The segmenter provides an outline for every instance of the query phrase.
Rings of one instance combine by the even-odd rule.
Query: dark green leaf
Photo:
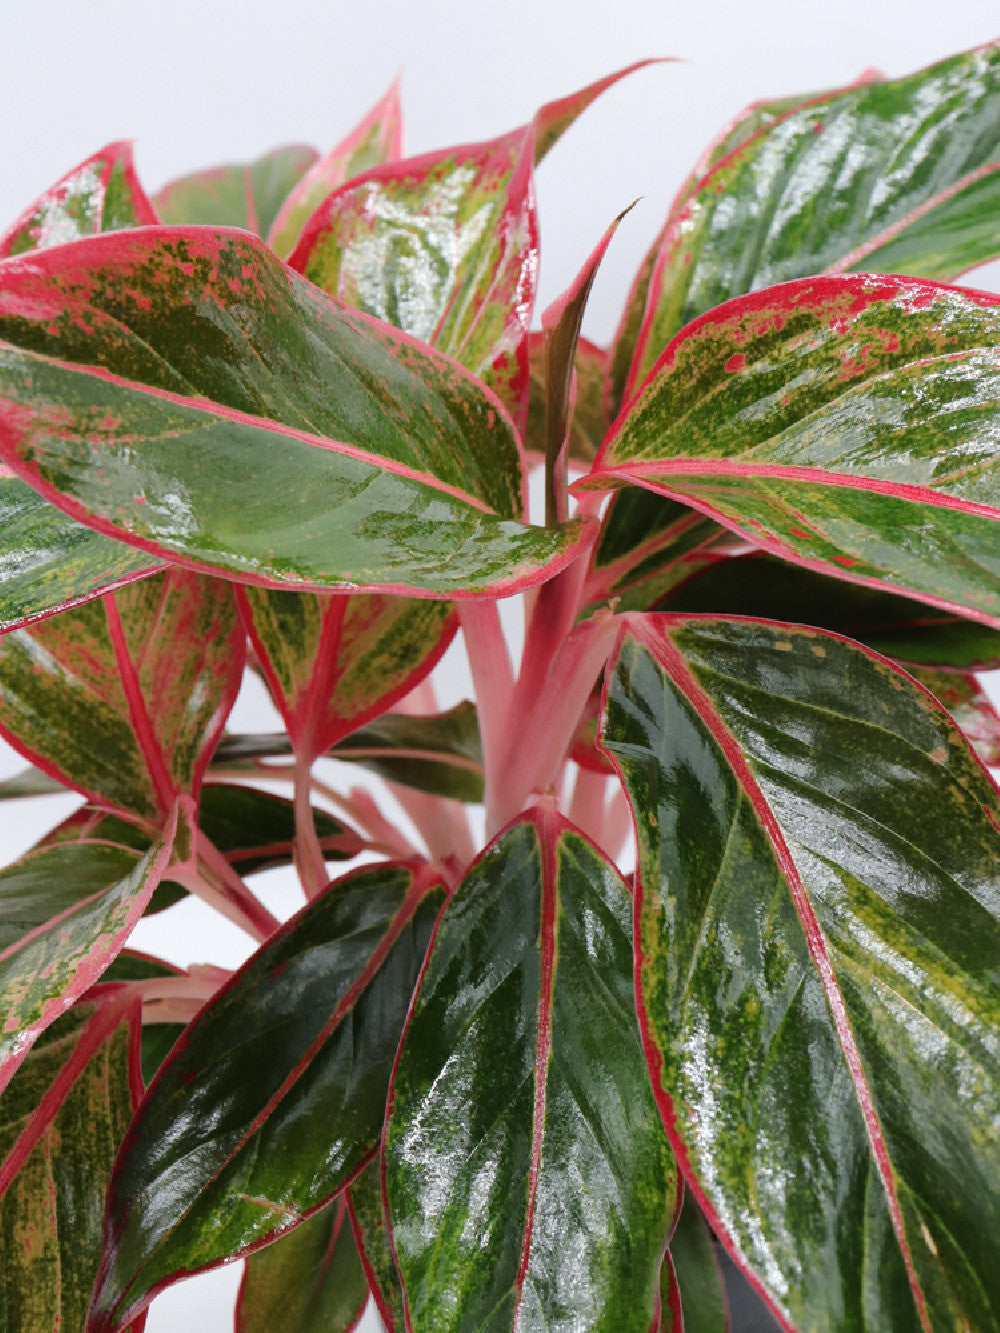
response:
[[[236,1333],[349,1333],[355,1326],[368,1299],[369,1289],[349,1218],[346,1196],[342,1196],[266,1247],[248,1257],[238,1299],[235,1327]]]
[[[356,311],[344,309],[286,268],[260,242],[243,233],[197,228],[149,228],[87,240],[6,264],[0,304],[0,368],[0,450],[44,496],[85,522],[157,554],[263,585],[325,590],[417,591],[432,595],[515,588],[556,574],[581,540],[577,525],[554,531],[520,526],[523,470],[516,432],[481,383],[450,360]]]
[[[864,84],[808,103],[778,119],[716,165],[668,226],[661,242],[629,383],[638,386],[675,333],[692,319],[729,298],[856,260],[867,271],[887,271],[875,260],[880,244],[898,260],[915,257],[933,270],[926,276],[951,277],[1000,250],[1000,229],[993,228],[993,246],[987,242],[997,188],[990,175],[968,176],[1000,157],[1000,44],[957,55],[902,79]],[[940,196],[968,178],[968,184],[946,198]],[[917,250],[922,241],[928,248],[927,259]],[[931,215],[917,211],[931,204]]]
[[[81,1005],[64,1014],[39,1040],[0,1099],[0,1252],[3,1256],[3,1280],[0,1286],[0,1327],[7,1333],[52,1333],[56,1330],[82,1330],[98,1261],[103,1230],[104,1196],[116,1151],[130,1119],[137,1087],[129,1073],[133,1031],[138,1022],[138,1007],[112,1001]]]
[[[434,667],[456,631],[456,618],[447,603],[378,595],[356,596],[306,594],[268,589],[239,589],[242,611],[257,660],[285,722],[294,752],[310,763],[332,745],[407,694]]]
[[[465,700],[445,713],[426,716],[386,713],[353,733],[328,752],[331,757],[359,763],[389,780],[424,791],[468,802],[482,801],[483,796],[482,753],[476,710],[473,704]]]
[[[387,1333],[404,1333],[406,1325],[402,1291],[390,1242],[382,1192],[379,1159],[374,1159],[351,1183],[348,1194],[352,1222],[360,1253],[368,1275],[370,1290]]]
[[[162,221],[168,224],[210,224],[243,228],[261,236],[267,235],[282,205],[296,183],[317,160],[317,152],[309,147],[298,145],[275,149],[251,163],[232,163],[190,174],[171,182],[155,195],[153,201]]]
[[[662,1294],[665,1306],[670,1296],[669,1285],[672,1276],[679,1289],[680,1302],[683,1313],[683,1333],[727,1333],[728,1323],[726,1302],[722,1276],[712,1236],[690,1189],[686,1189],[683,1203],[669,1246],[673,1275],[665,1263],[660,1280],[669,1286]]]
[[[527,404],[527,336],[537,280],[538,247],[532,184],[532,136],[523,128],[496,140],[400,161],[378,168],[330,196],[311,218],[288,263],[332,296],[448,353],[493,388],[522,431]]]
[[[391,1230],[408,1309],[407,1327],[445,1329],[648,1329],[655,1318],[660,1257],[675,1205],[676,1169],[655,1112],[636,1026],[632,982],[632,902],[619,874],[579,833],[553,813],[536,811],[504,832],[475,863],[442,916],[397,1059],[384,1147]]]
[[[992,1243],[1000,1222],[1000,930],[998,793],[947,714],[889,662],[835,635],[767,622],[662,616],[633,618],[608,688],[604,742],[620,766],[637,820],[640,874],[638,994],[656,1093],[673,1138],[707,1201],[708,1218],[763,1283],[790,1326],[812,1330],[983,1329],[1000,1324],[1000,1277]]]
[[[973,673],[938,671],[909,665],[908,672],[944,705],[985,765],[1000,764],[1000,720],[989,698]]]
[[[983,622],[1000,626],[1000,587],[996,558],[1000,493],[1000,457],[995,444],[1000,418],[1000,372],[995,351],[1000,332],[1000,298],[896,278],[853,276],[804,280],[730,302],[690,325],[679,336],[606,440],[592,475],[577,485],[639,483],[692,505],[772,553],[839,578],[912,594],[950,612],[960,608]]]
[[[356,871],[313,901],[254,954],[187,1029],[153,1083],[124,1143],[109,1195],[109,1226],[91,1333],[115,1329],[176,1275],[210,1266],[274,1238],[340,1190],[373,1154],[380,1137],[390,1072],[408,1002],[442,898],[440,884],[425,867],[385,864]]]
[[[758,552],[749,556],[708,564],[666,595],[656,609],[674,612],[698,611],[742,615],[802,623],[833,630],[907,663],[958,670],[987,669],[1000,665],[1000,630],[883,591],[836,580]]]
[[[0,636],[0,731],[20,751],[64,783],[102,802],[159,822],[166,817],[179,793],[195,793],[240,685],[245,644],[230,584],[174,568],[101,599],[68,609],[38,624]]]
[[[398,78],[386,94],[345,138],[307,170],[283,203],[267,235],[268,245],[284,259],[294,248],[305,222],[326,196],[351,178],[400,155],[402,126]]]
[[[77,842],[32,853],[0,872],[0,1089],[5,1085],[38,1035],[98,979],[126,941],[163,872],[171,850],[171,841],[157,842],[145,857],[127,848],[107,843]]]

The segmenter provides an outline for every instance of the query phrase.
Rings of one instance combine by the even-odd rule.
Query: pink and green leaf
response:
[[[1000,801],[992,782],[943,708],[887,660],[837,635],[767,621],[639,615],[630,619],[607,688],[603,742],[621,771],[636,820],[639,849],[637,972],[640,1022],[658,1101],[684,1173],[721,1240],[767,1296],[786,1328],[824,1329],[866,1324],[886,1330],[990,1327],[1000,1316],[1000,1285],[992,1247],[1000,1198],[1000,968],[1000,907],[995,870],[1000,844]]]
[[[806,104],[784,115],[716,164],[665,230],[651,278],[627,392],[640,383],[675,333],[692,319],[731,297],[847,263],[878,271],[875,253],[891,244],[884,257],[916,259],[921,265],[924,246],[935,277],[952,276],[1000,251],[1000,232],[994,231],[992,250],[988,243],[996,185],[979,170],[1000,159],[997,117],[1000,106],[1000,44],[957,55],[905,78],[863,84]],[[978,234],[970,256],[970,232]]]
[[[555,144],[580,116],[599,96],[629,75],[652,64],[662,63],[670,58],[648,58],[634,63],[596,81],[573,93],[545,104],[537,111],[533,121],[534,139],[534,165],[538,165]]]
[[[433,668],[455,634],[456,616],[447,603],[377,595],[327,596],[252,588],[239,589],[240,604],[253,649],[275,703],[283,717],[294,752],[308,763],[401,698]]]
[[[268,235],[281,207],[296,184],[315,163],[318,156],[312,147],[296,145],[276,149],[249,163],[232,163],[190,174],[169,183],[154,196],[153,202],[162,222],[171,225],[201,224],[238,227],[263,237]]]
[[[144,229],[43,251],[30,264],[8,261],[0,313],[0,453],[29,483],[71,516],[162,557],[257,584],[312,590],[416,591],[431,597],[509,591],[553,576],[580,547],[581,529],[572,523],[557,531],[522,527],[522,467],[518,436],[494,396],[454,361],[321,294],[247,234],[206,229]]]
[[[433,794],[467,802],[478,802],[483,800],[483,756],[476,709],[470,702],[464,701],[444,713],[432,715],[384,714],[344,739],[328,753],[328,757],[361,764],[389,781]]]
[[[390,1240],[380,1175],[380,1162],[377,1157],[353,1180],[346,1194],[358,1249],[368,1280],[369,1289],[387,1333],[403,1333],[406,1327],[403,1297]]]
[[[247,1258],[236,1309],[235,1333],[351,1333],[357,1326],[369,1297],[368,1285],[349,1218],[346,1195],[342,1195],[288,1233]]]
[[[577,486],[640,484],[694,507],[765,550],[828,575],[904,593],[998,626],[1000,619],[995,553],[1000,509],[1000,455],[994,443],[998,411],[1000,302],[996,296],[896,278],[855,275],[804,280],[736,299],[694,322],[679,334],[608,436],[591,475]]]
[[[402,118],[398,77],[389,90],[349,134],[327,154],[315,161],[298,181],[281,206],[267,235],[268,244],[280,258],[286,258],[295,247],[305,223],[324,198],[352,178],[400,157],[402,149]]]
[[[410,996],[443,895],[440,881],[424,866],[381,864],[354,872],[312,902],[259,949],[186,1030],[150,1088],[125,1141],[110,1189],[106,1247],[88,1331],[105,1333],[136,1314],[156,1292],[176,1278],[257,1248],[294,1226],[341,1190],[372,1156],[379,1142],[391,1067]]]
[[[144,855],[111,843],[79,841],[29,854],[0,873],[0,1090],[8,1083],[37,1037],[95,983],[124,945],[166,869],[172,847],[172,829]]]
[[[0,636],[0,731],[11,744],[46,772],[95,801],[159,822],[168,815],[178,795],[195,795],[241,682],[245,642],[230,584],[173,567],[110,596],[62,612],[40,623]]]
[[[658,1124],[636,1028],[632,982],[632,902],[618,871],[556,813],[537,811],[506,829],[473,866],[440,918],[397,1059],[385,1132],[384,1179],[392,1240],[404,1289],[408,1329],[520,1328],[647,1329],[657,1321],[660,1259],[678,1199],[674,1162]]]
[[[141,1091],[137,1067],[139,1005],[113,993],[101,1001],[76,1006],[55,1023],[36,1044],[0,1099],[0,1249],[4,1256],[3,1325],[19,1333],[50,1333],[83,1328],[103,1235],[104,1194],[119,1145]],[[139,1333],[143,1318],[129,1327]]]
[[[109,144],[66,174],[34,202],[0,238],[0,259],[63,243],[106,231],[156,224],[160,220],[138,181],[133,164],[131,143],[122,141]]]
[[[331,195],[311,217],[288,263],[331,296],[437,347],[461,363],[493,389],[523,431],[528,391],[527,335],[537,283],[538,245],[532,176],[532,134],[521,128],[501,138],[389,164],[370,172]]]
[[[728,1333],[729,1324],[727,1304],[721,1269],[712,1236],[691,1191],[685,1188],[683,1203],[669,1243],[670,1264],[664,1263],[660,1281],[668,1286],[666,1291],[661,1288],[663,1304],[667,1305],[670,1294],[669,1284],[676,1283],[683,1320],[683,1333]]]
[[[935,670],[916,666],[908,666],[908,672],[946,708],[967,740],[985,765],[1000,765],[1000,717],[988,695],[974,673]]]

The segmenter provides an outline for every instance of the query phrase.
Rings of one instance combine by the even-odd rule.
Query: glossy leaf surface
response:
[[[3,1290],[0,1299],[0,1327],[13,1333],[49,1333],[82,1329],[96,1272],[103,1229],[104,1195],[116,1152],[132,1112],[136,1073],[130,1066],[139,1017],[137,1004],[127,1006],[111,1002],[78,1006],[58,1020],[38,1042],[0,1099],[0,1251],[3,1255]]]
[[[677,1178],[670,1151],[658,1124],[635,1024],[632,984],[631,899],[615,868],[558,815],[536,812],[503,832],[474,865],[442,915],[407,1025],[394,1075],[384,1148],[386,1189],[393,1242],[407,1303],[409,1329],[541,1328],[646,1329],[655,1322],[660,1257],[674,1209]]]
[[[100,977],[127,939],[163,873],[171,848],[169,840],[156,844],[144,858],[128,848],[107,843],[79,842],[32,853],[0,871],[0,1086],[6,1085],[36,1038]]]
[[[102,232],[157,223],[159,219],[136,177],[130,143],[121,141],[109,144],[71,170],[34,202],[0,238],[0,258],[6,258]]]
[[[579,538],[573,525],[554,533],[512,522],[521,513],[521,461],[516,434],[491,395],[457,364],[317,292],[247,234],[206,229],[148,229],[41,251],[31,262],[9,261],[0,308],[0,337],[11,344],[0,353],[0,453],[48,498],[72,516],[159,555],[272,586],[446,594],[518,587],[556,572]]]
[[[527,335],[537,282],[538,246],[532,179],[532,136],[523,128],[501,138],[385,165],[330,196],[310,219],[288,263],[329,294],[447,352],[493,388],[522,429],[527,405]]]
[[[1000,631],[976,621],[953,615],[888,592],[831,579],[804,568],[758,553],[713,563],[693,571],[692,577],[670,590],[655,609],[673,612],[712,612],[796,622],[836,631],[902,662],[959,671],[984,670],[1000,665]]]
[[[368,1285],[348,1215],[347,1198],[343,1195],[279,1239],[248,1257],[238,1299],[235,1326],[236,1333],[347,1333],[355,1327],[369,1297]]]
[[[982,176],[935,206],[936,235],[926,236],[929,216],[918,211],[1000,155],[997,118],[1000,107],[1000,44],[961,54],[901,79],[863,84],[792,110],[721,160],[705,178],[665,232],[651,283],[629,385],[638,385],[674,334],[691,320],[729,298],[835,266],[849,255],[868,271],[887,271],[876,259],[879,244],[891,241],[898,256],[916,251],[921,238],[906,231],[911,217],[930,244],[935,276],[954,276],[969,265],[970,226],[988,229],[993,200]]]
[[[283,717],[295,753],[310,761],[409,692],[434,666],[455,633],[456,621],[450,606],[434,601],[373,595],[348,597],[249,588],[240,590],[241,605],[251,641],[275,703]]]
[[[111,1330],[133,1314],[178,1273],[194,1271],[256,1247],[283,1232],[342,1188],[371,1156],[379,1140],[391,1068],[408,1002],[443,895],[438,882],[425,867],[384,864],[362,869],[329,888],[260,948],[186,1030],[152,1085],[125,1142],[110,1190],[107,1244],[90,1330]]]
[[[194,794],[240,686],[245,644],[230,584],[174,567],[106,598],[64,611],[33,626],[0,636],[0,732],[21,752],[60,781],[101,802],[162,822],[179,794]]]
[[[685,1190],[684,1199],[669,1245],[671,1265],[664,1265],[660,1280],[669,1282],[671,1277],[677,1284],[682,1312],[684,1333],[728,1333],[727,1307],[721,1271],[710,1232],[690,1190]],[[664,1305],[670,1293],[664,1292]]]
[[[169,183],[153,198],[160,220],[172,225],[199,224],[240,227],[260,236],[267,236],[283,203],[302,175],[315,164],[318,155],[313,148],[298,145],[279,148],[265,154],[252,163],[232,163],[190,174]]]
[[[405,1333],[405,1315],[402,1291],[391,1246],[380,1178],[380,1161],[376,1157],[352,1182],[347,1193],[354,1232],[372,1296],[385,1329],[390,1333]]]
[[[911,666],[907,669],[921,685],[932,693],[946,708],[983,763],[987,765],[1000,765],[1000,717],[986,692],[974,674],[935,670]]]
[[[912,593],[937,606],[958,607],[989,624],[1000,625],[996,519],[1000,514],[1000,461],[995,442],[1000,365],[995,350],[1000,318],[998,297],[894,278],[853,276],[807,280],[732,301],[687,327],[669,347],[656,371],[616,423],[596,463],[594,476],[603,485],[638,482],[694,506],[774,554],[841,578]]]
[[[298,181],[281,206],[267,236],[269,246],[283,259],[291,252],[299,238],[303,225],[326,196],[350,179],[401,155],[402,119],[398,78],[389,90],[349,134],[328,153],[315,161]]]
[[[770,622],[671,617],[635,617],[608,685],[604,743],[620,766],[637,821],[640,1019],[658,1101],[688,1178],[735,1259],[754,1272],[791,1328],[986,1328],[998,1322],[1000,1293],[992,1243],[1000,1205],[999,902],[996,877],[1000,807],[997,791],[945,712],[888,661],[833,635]]]

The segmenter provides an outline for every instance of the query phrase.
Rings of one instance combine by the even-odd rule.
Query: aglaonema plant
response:
[[[387,1330],[661,1330],[716,1333],[728,1323],[715,1249],[724,1247],[787,1330],[1000,1330],[1000,797],[985,765],[1000,756],[1000,727],[975,674],[1000,663],[1000,296],[944,284],[1000,252],[1000,44],[959,55],[909,77],[751,107],[721,133],[686,181],[635,280],[610,348],[579,336],[588,290],[618,221],[532,330],[538,259],[533,168],[613,77],[541,109],[528,124],[495,140],[404,159],[395,87],[327,157],[297,147],[187,178],[147,199],[124,144],[112,144],[61,179],[0,238],[0,732],[31,764],[0,791],[8,801],[70,789],[82,804],[0,875],[0,1329],[13,1333],[140,1331],[151,1297],[181,1277],[244,1256],[238,1333],[333,1333],[354,1328],[371,1296]],[[178,968],[128,946],[135,923],[193,893],[247,934],[245,965]],[[225,729],[247,664],[264,679],[285,729],[258,736]],[[433,669],[460,633],[476,697],[445,709]],[[303,896],[277,920],[254,888],[260,870],[294,863]],[[497,603],[519,594],[524,648],[512,654]]]

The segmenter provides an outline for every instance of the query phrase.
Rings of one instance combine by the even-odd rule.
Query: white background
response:
[[[598,281],[585,331],[603,342],[612,334],[628,282],[681,180],[710,136],[749,100],[841,86],[872,65],[894,76],[1000,35],[997,0],[824,0],[700,0],[534,0],[476,4],[474,0],[359,0],[359,4],[194,0],[33,0],[31,6],[7,2],[3,18],[0,124],[5,127],[0,188],[0,230],[64,171],[111,139],[134,137],[140,175],[150,193],[178,173],[217,162],[251,157],[282,142],[312,142],[323,151],[345,134],[402,70],[407,154],[500,134],[527,119],[540,104],[646,55],[684,57],[687,62],[647,68],[604,96],[543,163],[538,180],[542,238],[540,309],[566,285],[611,218],[637,195],[643,200],[621,228]],[[180,1285],[153,1303],[147,1333],[215,1333],[230,1326],[226,1310],[239,1273],[230,1268]],[[177,960],[237,961],[242,946],[235,932],[211,940],[197,922],[182,916],[174,922],[170,952]],[[52,801],[37,815],[6,806],[0,836],[4,861],[25,847],[58,810]],[[257,696],[242,704],[241,726],[264,727]],[[285,891],[276,884],[272,906],[288,911]]]

